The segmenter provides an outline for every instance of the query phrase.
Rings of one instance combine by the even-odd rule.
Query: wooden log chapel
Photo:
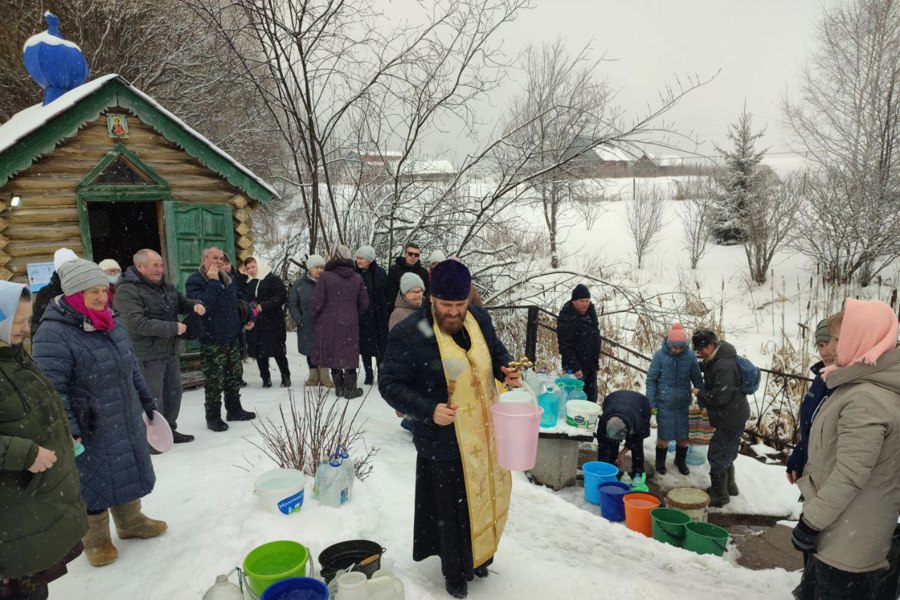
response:
[[[25,65],[32,77],[45,88],[44,103],[23,110],[0,127],[0,279],[27,282],[30,264],[52,262],[55,250],[66,246],[85,258],[96,261],[111,257],[126,269],[135,251],[145,247],[158,251],[166,261],[168,277],[182,290],[185,279],[198,268],[202,249],[215,244],[234,258],[242,259],[252,254],[251,217],[254,208],[277,197],[273,188],[123,78],[112,73],[87,82],[87,66],[77,45],[60,38],[56,17],[47,14],[48,30],[29,39],[25,45]]]

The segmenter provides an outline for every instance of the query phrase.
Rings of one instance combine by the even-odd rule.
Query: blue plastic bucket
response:
[[[606,482],[617,482],[618,468],[614,465],[604,462],[594,461],[583,463],[582,469],[584,476],[584,488],[585,500],[590,503],[596,505],[600,505],[600,497],[598,489],[599,485]]]
[[[620,482],[607,482],[599,485],[601,515],[609,521],[620,522],[625,520],[624,496],[630,491],[630,486]]]
[[[328,600],[329,596],[329,592],[326,584],[316,579],[305,577],[296,577],[283,580],[268,587],[261,596],[261,600]]]
[[[708,445],[690,445],[686,458],[686,464],[693,466],[701,466],[707,462]]]

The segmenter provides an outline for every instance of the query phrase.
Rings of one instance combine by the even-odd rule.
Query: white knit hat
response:
[[[71,249],[63,247],[57,250],[54,254],[54,271],[58,271],[61,265],[67,262],[78,259],[78,256]]]
[[[113,259],[107,258],[98,263],[98,265],[102,271],[115,269],[121,271],[122,270],[118,262]]]

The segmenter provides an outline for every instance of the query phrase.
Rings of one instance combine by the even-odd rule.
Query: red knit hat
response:
[[[688,339],[683,327],[679,322],[675,322],[671,327],[668,333],[667,338],[668,343],[677,343],[682,342],[686,344]]]

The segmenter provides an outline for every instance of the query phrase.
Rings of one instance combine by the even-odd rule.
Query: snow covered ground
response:
[[[352,502],[340,508],[323,507],[311,498],[311,481],[307,486],[307,499],[300,514],[283,516],[261,510],[253,494],[255,477],[273,466],[248,440],[259,438],[251,423],[232,423],[230,431],[217,435],[205,429],[202,389],[185,393],[180,429],[198,438],[153,459],[157,475],[156,490],[143,501],[146,514],[168,521],[169,531],[159,539],[115,541],[120,553],[118,561],[104,568],[92,568],[82,556],[71,565],[69,574],[51,585],[51,597],[73,600],[124,598],[135,600],[199,599],[218,574],[231,571],[252,548],[267,541],[292,538],[312,548],[314,557],[325,547],[343,540],[362,538],[377,541],[388,549],[385,559],[405,582],[407,600],[447,599],[437,557],[415,564],[411,557],[415,454],[410,435],[401,428],[392,410],[371,390],[364,402],[366,441],[382,449],[375,459],[375,470],[367,481],[355,483]],[[489,578],[470,584],[471,599],[558,598],[593,598],[605,590],[610,598],[636,593],[646,599],[789,598],[799,574],[782,571],[750,571],[733,565],[733,557],[701,556],[661,544],[600,518],[598,509],[583,502],[580,487],[558,493],[529,484],[522,474],[515,474],[509,520]],[[797,491],[786,486],[782,467],[767,466],[741,456],[737,471],[743,495],[734,502],[736,510],[790,515]],[[247,365],[244,404],[264,417],[275,417],[279,403],[287,400],[286,392],[278,388],[263,391],[255,365]],[[292,350],[289,356],[295,383],[305,380],[305,362]],[[691,479],[706,485],[700,470]],[[295,348],[294,339],[288,338],[288,349]]]

